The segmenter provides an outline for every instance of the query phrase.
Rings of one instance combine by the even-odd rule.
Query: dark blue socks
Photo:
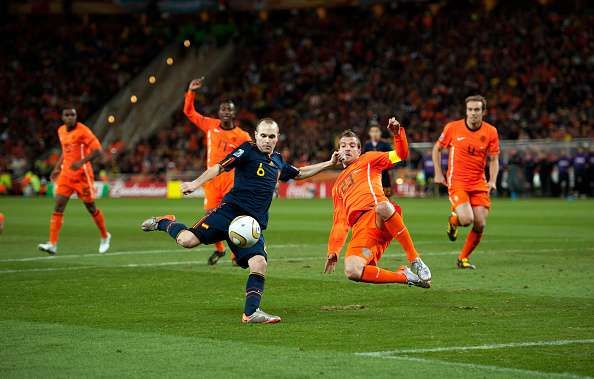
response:
[[[166,232],[175,240],[180,232],[187,229],[186,225],[181,223],[177,223],[170,220],[164,219],[163,219],[158,222],[157,230],[164,231]]]
[[[263,292],[265,279],[263,275],[256,273],[251,273],[247,279],[246,288],[246,297],[244,310],[244,314],[248,316],[252,315],[260,305],[261,297]]]

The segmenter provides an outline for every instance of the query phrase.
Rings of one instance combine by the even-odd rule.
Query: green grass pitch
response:
[[[406,223],[420,252],[433,271],[433,287],[428,290],[397,285],[372,285],[350,282],[342,274],[342,256],[337,272],[330,276],[322,275],[326,241],[331,221],[331,202],[327,200],[274,200],[269,228],[265,233],[271,255],[262,308],[284,319],[277,325],[240,325],[247,271],[232,267],[228,258],[213,268],[205,264],[212,247],[183,250],[163,233],[142,233],[138,226],[145,217],[174,212],[182,222],[191,223],[202,215],[200,199],[169,200],[125,199],[98,200],[97,205],[104,211],[113,239],[109,254],[97,255],[99,233],[80,201],[72,200],[67,208],[57,258],[44,257],[35,246],[46,241],[52,204],[50,199],[0,198],[0,211],[6,215],[6,229],[0,237],[0,377],[130,377],[389,377],[594,377],[594,201],[528,200],[513,201],[495,200],[485,235],[472,260],[479,268],[474,271],[455,270],[455,259],[468,230],[462,230],[458,242],[448,242],[445,231],[448,203],[446,199],[401,199]],[[398,244],[392,244],[379,265],[390,269],[406,262]]]

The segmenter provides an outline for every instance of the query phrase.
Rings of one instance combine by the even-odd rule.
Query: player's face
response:
[[[72,109],[64,109],[62,112],[62,119],[63,123],[69,127],[75,126],[74,125],[76,124],[77,118],[76,110]]]
[[[234,104],[229,102],[225,102],[221,104],[220,103],[218,114],[221,121],[227,123],[233,121],[235,118],[235,113],[236,115]]]
[[[378,127],[375,126],[370,128],[369,133],[370,140],[376,142],[380,140],[381,138],[381,131],[379,127]]]
[[[275,125],[263,123],[258,126],[255,134],[255,138],[256,144],[260,151],[269,154],[273,152],[278,140],[279,128]]]
[[[348,165],[356,160],[360,156],[361,152],[360,144],[358,139],[354,137],[342,137],[339,142],[340,146],[339,147],[339,151],[344,157],[343,164]]]
[[[484,114],[482,102],[480,101],[470,101],[466,103],[466,110],[467,122],[470,124],[479,124],[482,122]]]

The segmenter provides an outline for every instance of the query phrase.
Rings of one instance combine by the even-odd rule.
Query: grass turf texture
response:
[[[401,200],[405,219],[416,245],[433,272],[433,288],[426,290],[394,285],[380,286],[349,282],[342,273],[342,257],[335,275],[322,276],[326,240],[331,221],[331,202],[322,200],[274,200],[269,228],[265,233],[271,255],[262,309],[284,318],[279,325],[240,325],[247,271],[232,267],[227,256],[215,267],[205,265],[212,246],[188,250],[177,247],[166,233],[142,233],[138,226],[145,217],[174,212],[182,222],[190,224],[202,215],[200,200],[98,200],[113,238],[109,254],[97,255],[99,233],[79,200],[71,201],[66,211],[57,258],[45,258],[35,247],[46,240],[53,202],[48,199],[0,198],[0,211],[6,215],[6,228],[0,239],[0,377],[47,376],[112,376],[309,377],[321,375],[357,377],[407,376],[482,377],[594,376],[594,217],[594,201],[523,200],[514,202],[495,199],[484,239],[471,261],[479,266],[476,271],[455,270],[455,259],[468,230],[462,229],[457,243],[448,242],[445,232],[448,200]],[[382,267],[394,268],[406,260],[398,245],[393,243],[380,263]],[[495,347],[491,344],[572,341],[560,345],[512,346]],[[486,348],[463,351],[454,348],[489,344]],[[441,351],[418,351],[418,349],[445,348]],[[363,352],[384,352],[370,355],[355,354]]]

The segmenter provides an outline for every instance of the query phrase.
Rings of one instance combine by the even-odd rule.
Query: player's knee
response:
[[[484,220],[475,220],[473,226],[473,230],[478,233],[482,233],[484,230],[486,225],[486,221]]]
[[[375,211],[381,218],[385,220],[391,217],[395,211],[395,209],[393,205],[388,201],[384,201],[379,203],[376,205]]]
[[[257,273],[263,275],[267,274],[266,273],[267,267],[267,262],[264,256],[258,255],[256,255],[248,260],[248,264],[251,273]]]
[[[458,216],[458,220],[459,224],[463,226],[467,226],[474,223],[474,217],[471,213],[470,215],[464,214],[459,214]]]
[[[94,203],[85,203],[85,205],[89,213],[94,214],[95,214],[97,209]]]
[[[345,262],[345,267],[344,271],[346,276],[349,280],[358,281],[361,279],[363,268],[361,265],[348,262]]]
[[[198,245],[199,245],[200,242],[196,236],[191,232],[187,230],[182,230],[178,235],[176,239],[177,244],[185,248],[192,248]]]

